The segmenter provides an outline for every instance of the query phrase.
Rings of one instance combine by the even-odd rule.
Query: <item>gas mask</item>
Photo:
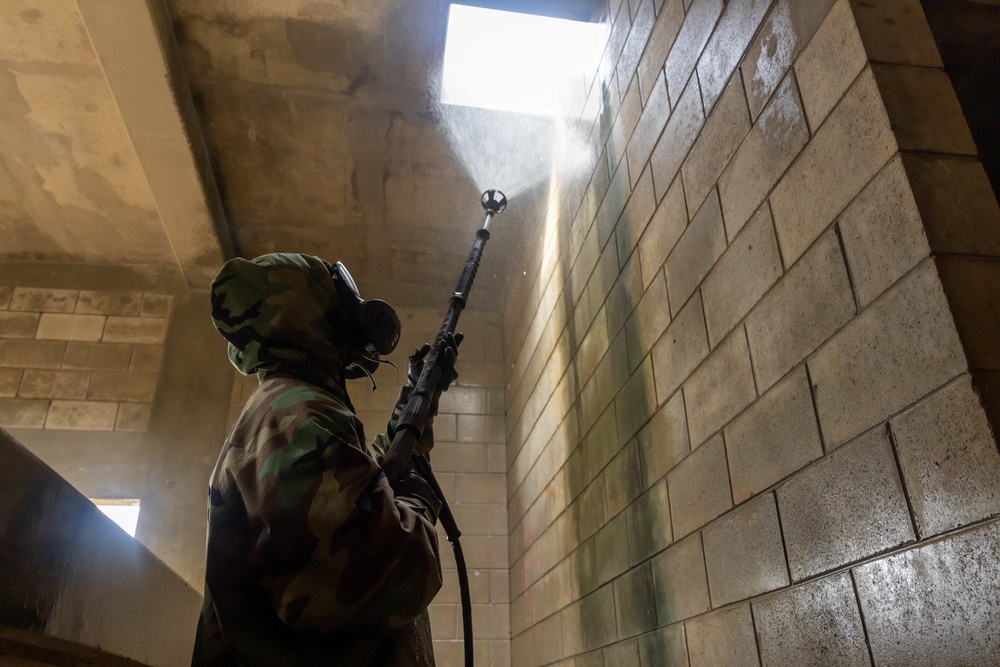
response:
[[[387,302],[378,299],[366,300],[362,299],[357,286],[344,264],[339,262],[327,266],[337,291],[341,306],[346,316],[348,329],[348,339],[356,351],[355,358],[348,363],[345,374],[347,378],[354,379],[369,376],[376,371],[380,363],[379,356],[391,353],[398,343],[401,329],[399,319],[394,309]]]

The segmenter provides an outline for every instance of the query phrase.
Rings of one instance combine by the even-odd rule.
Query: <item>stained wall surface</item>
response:
[[[996,353],[995,306],[998,209],[917,0],[871,3],[842,0],[616,0],[610,6],[611,33],[596,94],[605,107],[590,136],[600,161],[588,177],[551,193],[559,211],[533,249],[535,268],[513,286],[505,311],[512,658],[516,665],[991,665],[1000,650],[991,620],[998,612],[996,549],[1000,543],[1000,461],[992,421]]]

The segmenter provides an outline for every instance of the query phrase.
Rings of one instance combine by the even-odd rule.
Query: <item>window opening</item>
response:
[[[134,538],[140,509],[140,500],[136,499],[91,499],[98,509],[120,526],[125,532]]]

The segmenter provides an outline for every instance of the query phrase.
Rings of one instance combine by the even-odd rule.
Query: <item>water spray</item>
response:
[[[398,481],[411,467],[426,480],[442,503],[439,519],[454,550],[462,603],[465,665],[471,667],[474,659],[471,602],[467,569],[459,539],[461,533],[427,459],[413,450],[429,422],[437,388],[441,380],[441,370],[437,362],[439,355],[443,353],[446,336],[455,332],[460,315],[465,306],[480,264],[484,247],[490,236],[489,227],[494,217],[507,207],[507,198],[500,190],[489,189],[482,194],[481,203],[486,215],[484,224],[477,232],[472,248],[456,287],[450,299],[448,309],[434,343],[424,362],[420,375],[397,424],[396,434],[382,463],[382,467],[391,484]]]

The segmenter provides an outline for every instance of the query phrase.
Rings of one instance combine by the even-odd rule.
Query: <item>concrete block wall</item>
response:
[[[457,360],[458,380],[442,398],[434,426],[435,446],[431,454],[431,464],[463,534],[461,540],[469,574],[473,613],[476,665],[507,667],[511,664],[507,509],[504,405],[505,401],[501,315],[473,310],[464,312],[458,327],[465,335]],[[400,343],[390,358],[401,368],[397,370],[384,364],[374,376],[379,388],[373,393],[368,379],[352,381],[348,391],[370,438],[383,429],[397,398],[399,386],[404,382],[408,356],[425,341],[432,342],[440,326],[445,310],[399,308],[402,330]],[[439,528],[444,585],[430,608],[436,660],[439,665],[461,665],[463,653],[461,607],[453,550]],[[475,294],[470,305],[475,308]]]
[[[549,195],[560,200],[559,216],[532,248],[534,269],[513,284],[505,309],[507,463],[512,659],[516,665],[993,665],[1000,647],[990,621],[1000,610],[996,551],[1000,544],[1000,456],[992,423],[996,370],[997,210],[917,1],[777,0],[611,0],[607,16],[611,30],[598,87],[604,109],[590,133],[599,160],[592,174]]]
[[[168,294],[40,288],[0,285],[0,424],[5,428],[142,432],[147,429],[159,379],[172,299]]]

